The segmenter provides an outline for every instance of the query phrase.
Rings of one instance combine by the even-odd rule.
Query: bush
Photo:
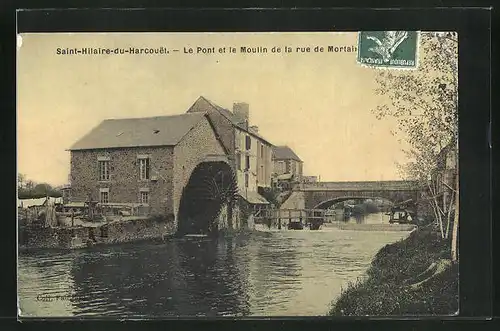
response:
[[[366,207],[365,208],[366,213],[375,213],[380,212],[380,208],[374,203],[372,202],[367,202],[369,201],[365,202],[362,204]]]
[[[420,230],[412,233],[408,238],[393,244],[387,245],[378,252],[367,272],[367,276],[365,280],[349,284],[332,307],[329,315],[341,316],[388,315],[427,315],[432,314],[447,315],[454,314],[458,309],[458,265],[452,265],[440,273],[434,276],[414,290],[410,285],[417,282],[416,277],[426,270],[432,263],[442,259],[448,259],[450,255],[450,240],[442,240],[431,231]]]
[[[367,214],[380,212],[380,208],[374,203],[369,201],[362,202],[364,203],[354,205],[352,208],[352,213],[355,215],[365,215]]]
[[[19,188],[18,191],[18,198],[21,199],[32,199],[43,198],[47,196],[56,198],[61,197],[62,197],[62,193],[59,191],[55,189],[49,188],[51,189],[46,190],[42,187],[36,186],[39,188],[30,190],[23,188]]]
[[[149,216],[148,219],[154,222],[160,223],[173,222],[174,218],[174,215],[172,214],[167,214],[157,213]]]

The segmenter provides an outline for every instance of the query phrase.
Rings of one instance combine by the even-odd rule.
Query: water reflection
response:
[[[385,214],[386,213],[379,212],[378,213],[362,214],[357,214],[349,217],[344,220],[344,221],[348,223],[365,224],[389,224],[389,222],[390,216]]]
[[[303,230],[260,233],[216,240],[190,239],[181,239],[160,243],[142,243],[90,249],[68,253],[58,252],[48,252],[19,256],[19,295],[23,316],[107,316],[132,317],[216,316],[260,316],[321,315],[327,312],[329,304],[340,292],[340,288],[363,273],[369,265],[375,253],[384,245],[402,238],[407,234],[401,232],[387,233],[344,231],[333,229],[325,229],[318,231]],[[37,293],[54,293],[65,295],[67,299],[44,302],[36,300]]]
[[[82,314],[112,314],[127,311],[129,315],[140,317],[153,316],[207,316],[248,314],[248,306],[240,299],[244,298],[243,287],[239,272],[235,267],[233,250],[236,243],[229,239],[224,241],[200,240],[176,240],[161,245],[123,246],[118,252],[109,247],[103,254],[97,251],[76,260],[72,271],[76,286],[75,291],[79,299],[86,296],[88,300],[79,300],[74,304]]]

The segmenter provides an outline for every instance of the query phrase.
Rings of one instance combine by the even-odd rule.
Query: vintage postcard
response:
[[[121,318],[332,316],[421,316],[454,315],[458,313],[458,99],[458,34],[449,32],[387,31],[333,32],[245,33],[24,33],[17,36],[18,246],[18,312],[20,317],[112,317]]]

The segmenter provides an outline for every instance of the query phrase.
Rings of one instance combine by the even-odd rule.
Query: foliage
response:
[[[416,276],[425,271],[431,263],[449,256],[450,252],[449,240],[438,240],[430,230],[421,230],[412,233],[408,238],[399,242],[386,246],[378,252],[367,273],[367,279],[350,284],[343,290],[338,300],[333,304],[329,314],[335,316],[394,315],[437,314],[441,315],[457,313],[458,307],[458,265],[455,264],[433,277],[427,282],[416,288],[411,288]]]
[[[356,204],[350,208],[353,215],[363,215],[380,212],[380,209],[378,205],[372,201],[367,200],[363,202]]]
[[[376,79],[378,87],[375,93],[385,97],[388,102],[377,107],[373,111],[378,118],[390,117],[396,119],[398,125],[393,134],[399,137],[408,147],[404,150],[410,161],[406,164],[400,164],[400,169],[406,178],[410,180],[415,180],[428,189],[428,200],[432,207],[435,219],[439,226],[442,238],[448,238],[450,226],[452,222],[453,210],[458,202],[457,189],[458,183],[445,183],[441,177],[433,175],[438,165],[438,161],[444,156],[440,154],[445,148],[451,151],[456,150],[458,143],[458,36],[454,33],[422,32],[420,39],[422,51],[418,69],[414,71],[393,71],[389,70],[381,71]],[[445,194],[450,199],[442,199]],[[458,162],[455,167],[458,172]]]
[[[18,199],[42,198],[47,196],[54,197],[61,197],[62,195],[61,191],[57,189],[46,183],[35,183],[34,181],[26,179],[26,176],[22,174],[18,174]]]
[[[150,220],[157,223],[173,223],[174,219],[174,215],[170,213],[168,214],[158,213],[156,213],[149,216],[149,220]]]
[[[366,201],[361,205],[363,205],[366,213],[376,213],[380,212],[380,208],[374,202]]]

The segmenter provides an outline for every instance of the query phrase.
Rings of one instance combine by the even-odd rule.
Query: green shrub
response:
[[[175,215],[171,214],[156,213],[149,216],[148,219],[154,222],[161,223],[173,222],[174,218],[174,216]]]
[[[454,314],[458,309],[458,265],[453,265],[430,279],[415,289],[409,286],[416,282],[415,278],[429,267],[432,263],[450,257],[450,241],[441,239],[431,231],[415,231],[407,238],[396,243],[384,246],[377,254],[367,272],[367,276],[365,280],[349,284],[347,288],[342,290],[340,297],[332,306],[329,314],[336,316],[360,316],[369,315],[373,316],[390,315],[447,315]]]

